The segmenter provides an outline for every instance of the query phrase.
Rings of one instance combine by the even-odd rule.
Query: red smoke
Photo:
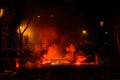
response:
[[[56,61],[58,62],[55,63],[59,63],[61,61],[60,60],[63,61],[64,64],[64,62],[68,63],[66,62],[70,63],[72,62],[76,63],[74,62],[79,62],[83,60],[83,61],[86,60],[85,54],[80,50],[77,51],[76,49],[76,45],[75,47],[74,43],[66,42],[71,40],[68,39],[68,37],[61,35],[60,36],[59,30],[56,29],[52,27],[45,27],[41,28],[37,28],[35,32],[37,36],[36,37],[36,41],[33,42],[37,42],[34,46],[33,50],[31,54],[32,58],[36,60],[33,62],[27,61],[25,65],[26,67],[31,68],[37,68],[41,67],[42,64],[51,63],[55,61]],[[59,60],[59,61],[58,61],[56,60]]]

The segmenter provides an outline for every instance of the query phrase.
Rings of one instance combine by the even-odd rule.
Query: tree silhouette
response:
[[[23,35],[27,29],[34,14],[38,6],[39,5],[36,5],[31,14],[29,18],[28,19],[27,25],[26,26],[24,30],[22,32],[19,25],[19,29],[18,27],[19,30],[19,54],[17,55],[21,55],[23,46],[22,42],[23,44]]]

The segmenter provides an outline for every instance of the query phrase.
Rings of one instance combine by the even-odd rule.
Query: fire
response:
[[[86,60],[87,59],[86,56],[77,56],[76,61],[77,62],[82,62]]]
[[[87,58],[86,56],[76,56],[76,60],[75,64],[77,65],[81,65],[80,64],[84,63]]]
[[[50,28],[46,27],[48,28],[37,28],[36,32],[37,36],[36,38],[36,42],[40,43],[42,44],[36,44],[32,47],[34,47],[32,52],[31,55],[34,60],[34,62],[30,61],[27,61],[25,65],[26,67],[31,68],[38,68],[42,66],[43,65],[55,65],[62,64],[60,65],[67,64],[72,64],[76,63],[74,64],[79,65],[85,62],[87,58],[84,52],[81,51],[83,50],[77,50],[75,44],[73,43],[66,43],[65,44],[66,40],[70,41],[69,39],[65,38],[65,36],[60,35],[56,29],[52,28],[48,27]]]
[[[37,68],[42,66],[43,65],[57,65],[61,64],[62,65],[67,64],[71,64],[76,63],[74,64],[79,65],[83,63],[84,63],[87,58],[82,51],[78,51],[76,54],[76,46],[75,48],[74,44],[71,44],[66,47],[62,47],[57,44],[54,44],[50,45],[47,49],[46,53],[44,53],[41,58],[39,55],[40,55],[40,51],[42,51],[40,47],[41,46],[35,46],[34,50],[35,49],[37,49],[33,51],[35,52],[31,54],[34,54],[31,56],[36,57],[37,57],[39,56],[39,60],[38,58],[35,62],[27,62],[26,65],[28,68]],[[64,56],[63,54],[60,53],[62,53],[61,48],[65,48]]]
[[[24,67],[28,68],[29,69],[38,68],[42,67],[41,66],[40,60],[37,60],[34,62],[27,61],[24,65]]]
[[[68,61],[72,61],[74,58],[74,54],[76,50],[75,46],[72,44],[70,44],[67,48],[66,46],[66,51],[67,53],[64,58],[70,60]]]
[[[53,46],[48,47],[48,51],[46,57],[48,59],[61,59],[62,57],[60,54],[59,47],[55,44],[51,45]]]

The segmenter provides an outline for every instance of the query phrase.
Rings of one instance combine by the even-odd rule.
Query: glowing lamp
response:
[[[4,10],[5,9],[0,8],[0,18],[3,16]]]
[[[100,21],[100,26],[103,27],[104,25],[104,21]]]
[[[86,30],[82,30],[83,35],[84,34],[87,34],[87,31]]]

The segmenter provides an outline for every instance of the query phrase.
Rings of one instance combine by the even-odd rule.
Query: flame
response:
[[[33,62],[29,61],[26,62],[25,66],[31,69],[32,68],[38,68],[42,66],[43,65],[54,65],[63,64],[61,65],[66,64],[74,64],[79,65],[85,62],[87,58],[84,52],[81,51],[83,50],[77,50],[75,44],[73,43],[67,43],[65,42],[70,41],[69,39],[62,35],[60,35],[56,29],[51,27],[40,27],[42,28],[37,28],[35,32],[36,35],[34,41],[37,40],[35,41],[42,44],[35,44],[33,50],[31,54],[32,58],[36,61]]]
[[[70,44],[67,48],[66,46],[66,50],[67,54],[65,55],[65,59],[67,59],[71,61],[74,59],[74,54],[76,50],[75,46],[72,44]]]
[[[88,58],[85,56],[77,56],[76,58],[76,62],[74,62],[78,65],[83,64],[81,63],[85,63],[83,62]]]

